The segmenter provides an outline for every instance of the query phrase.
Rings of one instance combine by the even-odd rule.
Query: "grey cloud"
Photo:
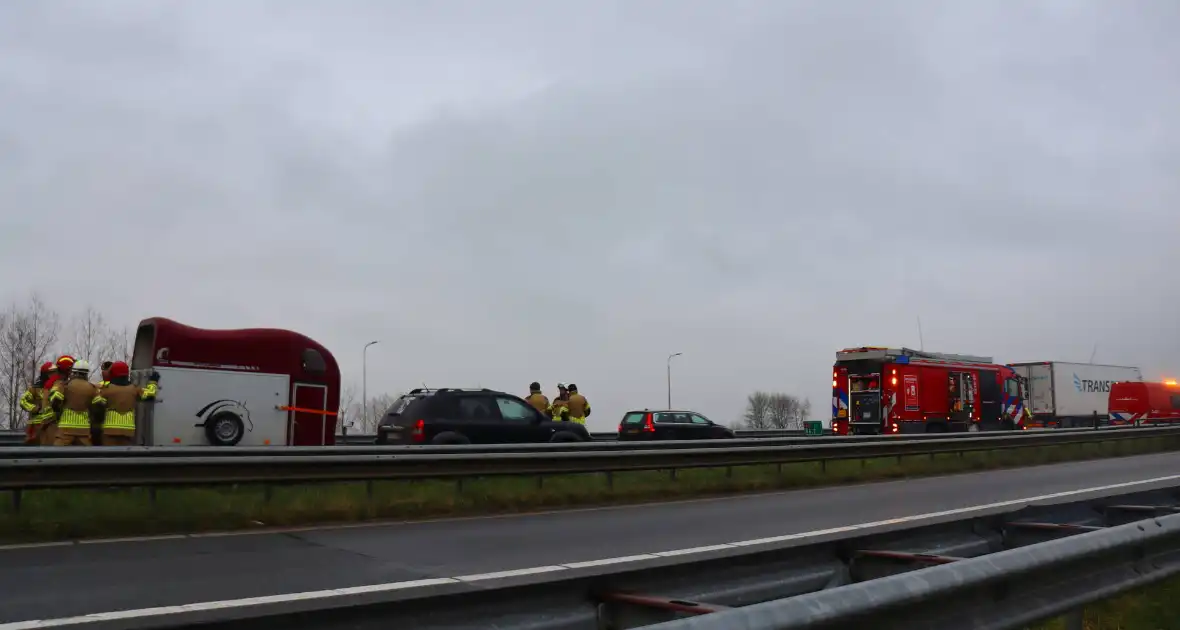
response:
[[[52,285],[48,299],[64,309],[89,300],[126,322],[158,313],[203,326],[288,325],[332,347],[352,381],[358,378],[361,343],[383,339],[370,353],[370,391],[439,383],[480,384],[518,390],[530,381],[576,380],[597,403],[596,427],[608,428],[625,407],[663,404],[665,355],[683,351],[674,368],[677,402],[729,421],[754,388],[788,389],[810,397],[819,416],[828,405],[827,370],[835,348],[866,343],[917,344],[916,317],[921,315],[927,348],[994,355],[1002,360],[1087,358],[1096,341],[1100,360],[1140,364],[1150,373],[1174,369],[1180,360],[1175,283],[1179,153],[1174,119],[1180,88],[1171,68],[1180,16],[1172,3],[970,3],[676,2],[493,3],[249,2],[12,2],[0,9],[0,190],[6,207],[0,249],[5,262],[30,260],[64,240],[137,280],[103,295],[86,279],[45,267],[5,278],[4,295]]]

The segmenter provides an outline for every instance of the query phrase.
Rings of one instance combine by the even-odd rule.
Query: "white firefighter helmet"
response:
[[[72,367],[72,371],[76,373],[80,372],[83,373],[88,373],[90,369],[89,361],[82,359],[75,362]]]

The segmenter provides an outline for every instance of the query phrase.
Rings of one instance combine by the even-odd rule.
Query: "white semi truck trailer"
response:
[[[1099,423],[1106,423],[1108,416],[1108,401],[1111,385],[1116,382],[1143,381],[1139,368],[1134,367],[1048,361],[1009,364],[1025,380],[1027,389],[1026,401],[1033,418],[1025,424],[1031,427],[1043,427],[1064,428],[1086,426],[1093,426],[1097,416]]]

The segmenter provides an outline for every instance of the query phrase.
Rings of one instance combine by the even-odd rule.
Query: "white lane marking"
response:
[[[88,539],[78,540],[77,543],[90,545],[95,544],[117,543],[128,542],[146,542],[153,541],[182,539],[189,538],[184,534],[173,534],[169,535],[163,535],[136,537],[114,538]]]
[[[593,561],[546,566],[456,577],[416,580],[366,586],[267,596],[261,597],[102,613],[54,619],[13,622],[0,624],[0,630],[35,630],[41,628],[84,625],[101,621],[159,616],[195,611],[238,608],[271,603],[285,603],[345,596],[355,594],[402,590],[439,585],[498,579],[563,571],[601,564],[618,564],[643,561],[655,558],[675,557],[726,549],[816,538],[836,533],[860,531],[886,525],[909,523],[952,515],[967,515],[972,513],[1086,494],[1180,480],[1180,474],[1066,491],[967,507],[799,533],[692,548],[609,559],[610,561]]]
[[[123,620],[190,612],[207,611],[294,601],[300,601],[434,586],[460,583],[454,578],[435,578],[376,585],[325,590],[300,593],[296,599],[289,595],[267,596],[173,606],[158,607],[134,610],[99,613],[75,617],[44,620],[37,620],[0,624],[4,630],[32,630],[40,628],[59,627],[106,621]]]
[[[668,557],[695,554],[732,548],[733,543],[724,543],[713,545],[658,552],[654,552],[655,556]]]
[[[563,565],[553,565],[547,566],[510,570],[489,573],[466,575],[453,578],[463,582],[470,582],[523,576],[567,570],[568,568]]]
[[[564,566],[570,569],[576,569],[587,568],[648,560],[653,560],[659,557],[653,554],[640,554],[636,555],[611,558],[579,562],[567,563]]]
[[[39,548],[53,547],[70,546],[75,542],[67,540],[68,541],[60,541],[33,543],[19,543],[0,546],[0,550],[13,550]]]

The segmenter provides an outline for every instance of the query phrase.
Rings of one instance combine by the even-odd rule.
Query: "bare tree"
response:
[[[809,399],[805,398],[798,406],[795,424],[798,428],[802,428],[805,421],[809,420],[812,409],[812,405]]]
[[[366,434],[375,434],[377,425],[386,412],[398,398],[400,394],[393,395],[389,394],[382,394],[370,398],[366,409],[361,420],[361,433]]]
[[[354,409],[357,395],[355,386],[350,384],[343,387],[341,391],[338,412],[338,418],[337,429],[343,435],[345,430],[351,430],[355,432],[359,427],[352,426],[359,418],[359,414],[354,414]]]
[[[24,307],[14,303],[4,312],[0,314],[0,421],[10,428],[22,428],[25,421],[24,412],[18,406],[19,399],[35,378],[40,362],[52,359],[48,355],[50,348],[57,342],[60,326],[60,319],[57,313],[48,307],[36,293],[32,293]]]
[[[92,363],[91,380],[95,380],[99,374],[97,367],[102,360],[114,360],[109,357],[117,350],[112,346],[112,331],[104,316],[89,304],[84,310],[73,319],[72,328],[73,337],[69,347],[69,353],[79,359],[85,359]]]
[[[134,336],[130,327],[117,328],[107,325],[104,333],[97,346],[98,349],[95,356],[97,361],[122,361],[131,364],[134,350]]]
[[[771,394],[761,391],[756,391],[748,396],[746,409],[744,413],[742,427],[751,430],[761,430],[769,428],[769,413],[771,398]]]
[[[768,422],[770,428],[779,429],[788,429],[793,428],[793,421],[797,419],[797,413],[799,405],[799,401],[795,397],[788,394],[780,393],[775,393],[770,396],[770,401],[768,413]]]
[[[782,429],[802,429],[803,421],[810,412],[811,406],[809,401],[801,401],[796,397],[785,393],[756,391],[748,396],[746,409],[740,427],[751,430]]]

